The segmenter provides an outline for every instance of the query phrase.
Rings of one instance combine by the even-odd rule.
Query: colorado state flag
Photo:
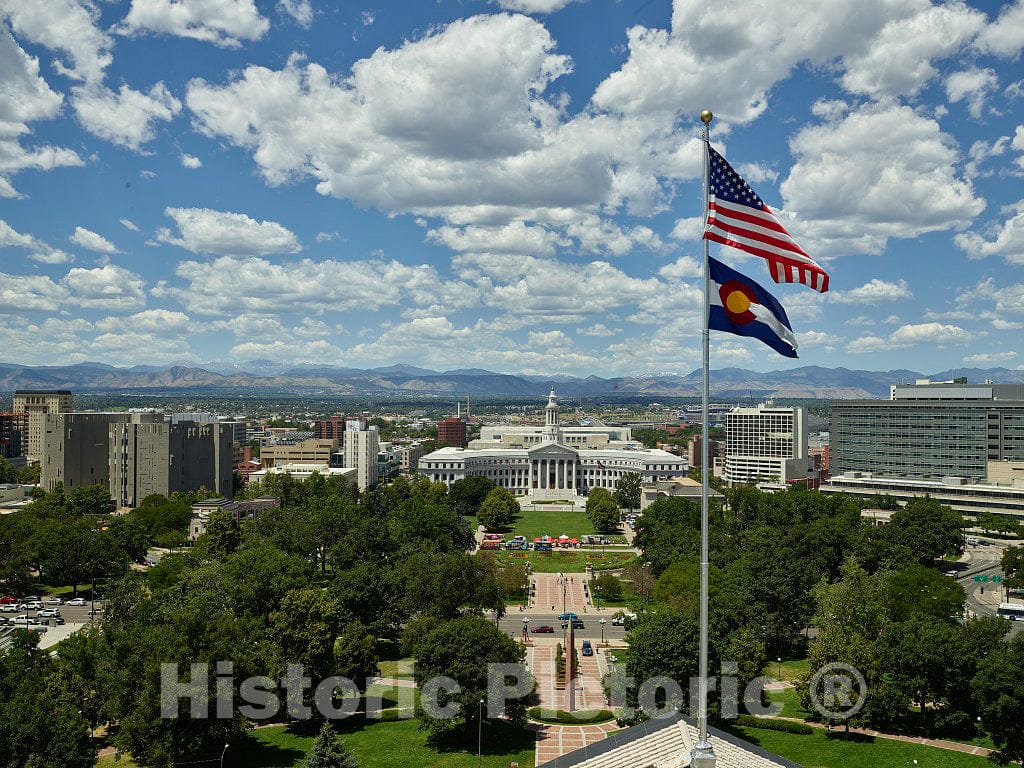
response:
[[[796,358],[796,339],[785,311],[778,301],[756,282],[709,256],[710,283],[710,296],[709,329],[718,330],[742,336],[757,338],[784,356]]]

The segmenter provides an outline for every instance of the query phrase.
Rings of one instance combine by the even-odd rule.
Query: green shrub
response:
[[[739,715],[733,722],[738,726],[783,732],[798,735],[811,735],[815,731],[812,727],[804,723],[774,718],[764,718],[747,715]]]
[[[528,710],[527,714],[530,719],[547,723],[567,725],[587,725],[608,722],[615,718],[614,713],[608,710],[599,710],[585,711],[572,713],[560,710],[555,711],[541,707],[534,707]]]

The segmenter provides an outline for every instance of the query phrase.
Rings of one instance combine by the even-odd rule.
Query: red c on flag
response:
[[[757,318],[750,309],[750,305],[758,303],[756,295],[750,287],[743,283],[735,280],[729,280],[720,286],[719,293],[724,311],[731,322],[742,325],[753,321]]]

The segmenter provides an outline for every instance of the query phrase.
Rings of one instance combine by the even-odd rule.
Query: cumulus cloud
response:
[[[964,363],[973,364],[991,365],[1009,362],[1013,360],[1017,357],[1017,352],[1013,351],[1002,352],[982,353],[970,355],[963,358]]]
[[[564,347],[568,348],[572,346],[572,341],[563,331],[557,330],[543,332],[530,332],[528,335],[528,342],[531,347],[543,348]]]
[[[27,146],[21,142],[31,131],[29,124],[34,121],[57,117],[64,99],[60,94],[52,90],[39,73],[39,64],[37,59],[28,55],[15,41],[6,25],[0,22],[0,69],[3,73],[3,86],[0,90],[0,197],[20,197],[11,180],[14,175],[25,169],[49,170],[63,166],[80,166],[84,163],[74,150],[50,145]]]
[[[95,268],[72,268],[59,282],[42,275],[20,275],[0,273],[0,312],[7,310],[29,310],[53,312],[74,307],[118,311],[140,309],[145,303],[145,284],[141,277],[124,268],[111,264]]]
[[[165,213],[175,221],[178,231],[177,236],[168,228],[161,228],[156,235],[157,241],[175,245],[195,253],[234,255],[263,255],[279,253],[298,253],[302,248],[295,234],[277,222],[269,221],[258,221],[245,214],[198,208],[166,208]]]
[[[503,9],[529,14],[548,14],[556,12],[560,10],[576,0],[494,0]]]
[[[53,264],[62,264],[74,260],[71,255],[53,247],[31,235],[18,232],[5,221],[0,218],[0,248],[6,248],[10,247],[19,248],[29,251],[29,258],[40,263]]]
[[[951,103],[967,102],[969,113],[976,119],[980,119],[987,97],[998,85],[998,78],[994,70],[989,68],[983,69],[974,68],[956,72],[948,76],[945,84],[947,97]]]
[[[880,253],[892,237],[915,237],[927,232],[966,227],[986,204],[975,192],[971,183],[956,176],[958,154],[954,140],[942,132],[936,120],[922,116],[909,107],[892,105],[868,105],[846,115],[843,119],[802,128],[789,143],[797,160],[781,187],[785,212],[796,216],[792,224],[794,234],[813,255],[832,256],[855,253]]]
[[[1017,2],[1004,7],[997,20],[981,32],[976,42],[977,47],[982,51],[1006,57],[1016,56],[1024,47],[1024,0],[1017,0]]]
[[[134,332],[162,336],[171,336],[190,333],[195,330],[195,326],[187,315],[183,312],[164,309],[153,309],[140,312],[127,316],[106,317],[96,322],[96,328],[102,331],[114,333],[129,328]]]
[[[278,8],[289,16],[301,27],[305,29],[310,29],[312,25],[314,14],[313,8],[309,0],[279,0],[278,4]]]
[[[682,256],[672,263],[661,267],[658,271],[658,274],[670,280],[677,280],[683,278],[702,276],[703,272],[702,266],[695,258],[688,256]]]
[[[180,161],[183,166],[190,169],[196,169],[202,167],[203,164],[200,158],[189,154],[181,154]]]
[[[678,240],[697,240],[701,239],[703,233],[704,221],[704,217],[689,217],[678,219],[673,227],[671,233],[671,237]]]
[[[84,128],[99,137],[135,151],[141,151],[142,145],[154,138],[156,121],[171,121],[182,109],[181,102],[172,95],[163,82],[157,82],[148,93],[135,90],[123,83],[117,93],[104,86],[81,87],[74,90],[73,104],[79,120]]]
[[[131,8],[121,24],[115,30],[121,34],[134,35],[148,33],[165,34],[208,42],[223,47],[239,47],[242,41],[253,41],[262,38],[269,28],[269,23],[258,11],[253,0],[132,0]],[[299,2],[291,4],[297,7],[304,3]]]
[[[427,239],[457,251],[483,251],[493,253],[553,255],[557,246],[569,244],[555,232],[539,226],[529,226],[520,220],[501,226],[484,226],[474,225],[463,227],[444,226],[428,231]]]
[[[79,225],[68,239],[73,243],[79,246],[99,253],[110,254],[118,253],[117,247],[112,243],[100,235]]]
[[[119,221],[127,230],[138,232],[139,228],[135,223],[128,219],[123,218]]]
[[[99,11],[92,3],[75,0],[0,0],[0,17],[7,18],[15,34],[34,43],[65,54],[68,62],[54,61],[54,67],[58,73],[70,78],[91,83],[102,81],[105,69],[112,63],[111,49],[113,45],[112,38],[98,27]]]
[[[592,325],[576,328],[576,334],[580,336],[593,337],[608,337],[613,336],[621,332],[622,328],[610,328],[602,323],[596,323]]]
[[[994,311],[1001,316],[1008,314],[1024,314],[1024,283],[1015,283],[997,282],[990,277],[980,281],[974,286],[961,292],[956,298],[956,303],[964,308],[974,304],[980,304],[985,310]]]
[[[966,344],[974,338],[971,333],[957,325],[928,322],[927,323],[903,325],[897,328],[886,338],[875,336],[866,336],[851,342],[846,346],[846,351],[852,353],[869,353],[904,349],[925,344],[942,346]]]
[[[957,235],[954,239],[957,246],[966,253],[969,258],[976,259],[997,255],[1002,257],[1010,264],[1024,264],[1024,199],[1008,207],[1003,210],[1011,214],[1001,225],[996,224],[992,227],[988,238],[976,232],[965,232]]]
[[[912,299],[913,295],[906,280],[902,279],[895,282],[890,282],[875,278],[863,285],[845,292],[837,291],[830,292],[828,295],[832,301],[839,303],[856,304],[872,304],[882,302]]]

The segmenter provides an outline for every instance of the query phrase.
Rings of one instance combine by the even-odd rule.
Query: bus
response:
[[[1012,621],[1024,621],[1024,604],[1001,603],[997,611],[997,615]]]

